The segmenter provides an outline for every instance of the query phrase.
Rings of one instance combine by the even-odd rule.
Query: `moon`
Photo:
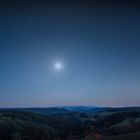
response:
[[[60,62],[55,62],[54,64],[54,68],[57,70],[61,70],[63,67],[62,63]]]

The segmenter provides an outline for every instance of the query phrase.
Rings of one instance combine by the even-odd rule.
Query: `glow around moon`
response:
[[[60,70],[64,67],[63,66],[61,62],[58,62],[54,63],[54,67],[56,70]]]

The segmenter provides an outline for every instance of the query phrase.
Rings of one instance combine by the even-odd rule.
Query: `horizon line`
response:
[[[135,108],[140,107],[140,105],[134,106],[101,106],[87,105],[57,105],[55,106],[35,106],[21,107],[0,107],[0,109],[21,109],[36,108],[58,108],[73,107],[86,107],[101,108]]]

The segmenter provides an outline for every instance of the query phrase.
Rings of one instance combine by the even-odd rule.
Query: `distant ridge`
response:
[[[113,112],[111,111],[119,112],[136,111],[140,111],[140,107],[103,107],[87,106],[59,106],[55,107],[38,107],[22,108],[0,108],[0,110],[10,110],[25,111],[37,113],[47,115],[64,115],[78,112],[80,113],[93,114],[99,112]]]
[[[66,109],[70,111],[82,112],[86,112],[88,110],[93,109],[98,107],[92,106],[61,106],[57,108],[62,108]]]

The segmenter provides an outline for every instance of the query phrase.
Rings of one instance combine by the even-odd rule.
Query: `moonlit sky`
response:
[[[139,4],[128,2],[110,2],[106,3],[101,1],[96,3],[90,1],[86,2],[82,1],[81,3],[72,1],[64,2],[47,2],[37,0],[34,2],[30,0],[32,2],[14,0],[14,2],[6,3],[1,4],[0,9],[0,107],[44,107],[51,106],[74,105],[114,106],[140,106],[140,11]],[[57,63],[61,63],[61,69],[57,69],[53,66]]]

